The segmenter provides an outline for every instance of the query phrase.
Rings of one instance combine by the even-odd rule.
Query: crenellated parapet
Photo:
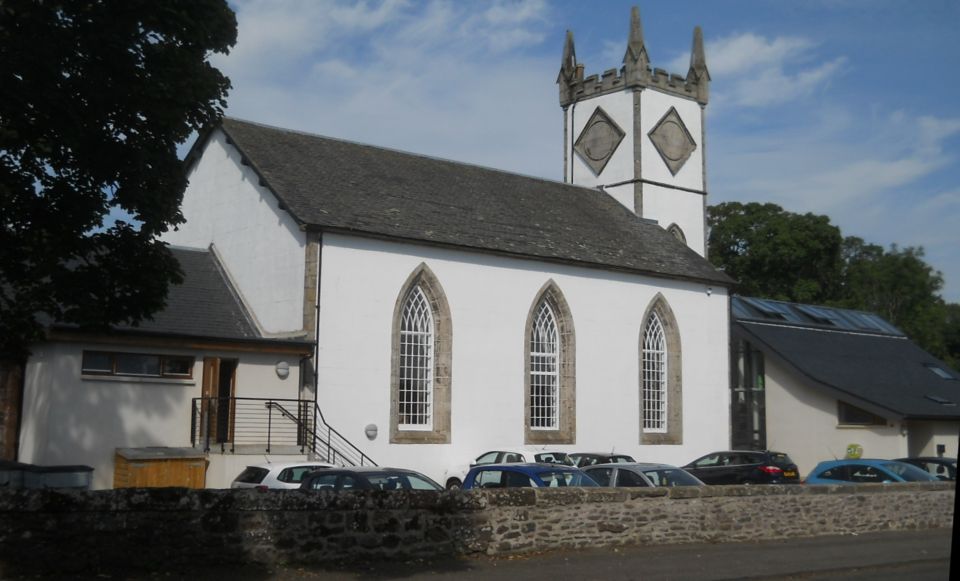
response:
[[[558,77],[560,104],[564,107],[581,100],[630,88],[652,88],[671,94],[695,100],[705,106],[708,100],[710,76],[707,68],[703,45],[702,31],[698,25],[695,29],[689,69],[686,76],[669,73],[662,69],[650,67],[649,58],[643,39],[642,27],[638,8],[634,7],[631,12],[631,25],[622,67],[618,69],[608,69],[601,74],[584,77],[584,65],[576,61],[572,32],[568,31],[565,42],[561,71]]]

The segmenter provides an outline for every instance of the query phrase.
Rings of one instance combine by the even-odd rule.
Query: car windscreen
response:
[[[672,469],[664,469],[644,470],[643,473],[655,486],[662,487],[689,486],[695,486],[703,484],[699,480],[683,470],[674,468]]]
[[[568,471],[562,470],[557,470],[553,471],[543,471],[536,474],[544,484],[545,487],[564,487],[568,486],[591,487],[595,487],[599,486],[595,481],[585,474],[581,472]]]
[[[237,482],[248,484],[260,484],[268,473],[270,471],[264,468],[249,466],[234,480]]]
[[[883,464],[883,467],[906,481],[936,481],[937,478],[917,467],[912,465],[900,462],[891,462]]]

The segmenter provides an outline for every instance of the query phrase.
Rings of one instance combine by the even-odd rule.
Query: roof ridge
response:
[[[551,184],[563,186],[585,192],[604,195],[615,201],[610,195],[598,188],[592,188],[562,181],[479,164],[457,160],[385,146],[325,135],[313,132],[287,128],[235,117],[224,116],[222,122],[236,122],[286,133],[338,142],[366,148],[371,148],[404,156],[457,165],[479,169],[515,177],[519,177]],[[618,203],[625,210],[636,217],[634,213]]]

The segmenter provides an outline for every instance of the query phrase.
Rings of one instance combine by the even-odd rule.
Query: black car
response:
[[[569,456],[576,466],[581,468],[598,464],[623,463],[632,463],[636,461],[630,456],[624,454],[606,453],[572,453]]]
[[[898,458],[897,461],[908,463],[923,469],[940,480],[944,480],[955,481],[957,476],[957,459],[946,457],[914,457],[912,458]]]
[[[443,491],[442,487],[427,476],[411,470],[380,467],[356,467],[347,469],[324,469],[313,472],[303,478],[300,488],[307,490],[426,490]]]
[[[708,454],[681,467],[707,484],[785,484],[800,483],[797,466],[786,453],[770,451],[722,451]]]

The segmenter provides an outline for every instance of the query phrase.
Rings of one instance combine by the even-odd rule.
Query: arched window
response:
[[[667,372],[666,345],[662,326],[656,312],[652,312],[649,317],[644,334],[642,354],[642,423],[644,432],[665,433],[667,426]]]
[[[408,294],[403,309],[400,330],[400,359],[398,405],[398,419],[399,429],[431,429],[433,422],[432,412],[433,390],[434,331],[433,318],[429,304],[420,286],[415,286]]]
[[[449,443],[451,434],[450,415],[451,389],[451,362],[452,328],[449,307],[439,281],[425,264],[421,264],[408,278],[398,297],[394,312],[391,387],[390,442],[395,443]]]
[[[645,312],[640,337],[640,444],[682,444],[682,371],[680,337],[675,317],[663,295],[658,293]]]
[[[553,281],[549,281],[538,294],[528,315],[525,336],[525,390],[524,394],[525,444],[544,444],[575,443],[576,430],[575,405],[575,343],[572,317],[568,305]]]
[[[529,421],[531,429],[557,429],[559,425],[559,370],[560,352],[559,335],[554,314],[548,302],[542,300],[536,313],[530,340],[530,416]]]

